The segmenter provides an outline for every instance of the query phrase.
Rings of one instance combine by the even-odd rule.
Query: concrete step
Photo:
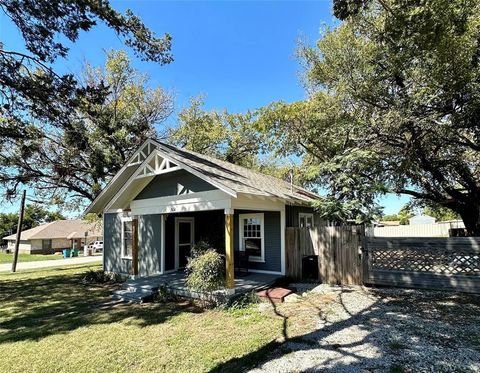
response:
[[[125,289],[131,288],[132,289],[141,289],[158,290],[159,284],[148,282],[137,282],[133,280],[129,281],[127,281],[122,284],[122,288]]]
[[[150,291],[157,292],[158,290],[158,286],[152,285],[144,285],[126,284],[122,284],[122,289],[124,290],[128,290],[133,292],[136,291]]]
[[[152,300],[156,292],[146,289],[141,289],[133,291],[126,289],[121,289],[114,292],[112,296],[113,299],[119,299],[128,302],[142,303]]]

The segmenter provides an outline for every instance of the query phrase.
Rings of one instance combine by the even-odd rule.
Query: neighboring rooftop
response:
[[[87,237],[100,237],[104,234],[94,224],[80,219],[75,219],[73,220],[59,220],[44,224],[21,232],[21,240],[44,239],[76,239],[85,237],[85,232],[89,232]],[[16,240],[16,233],[3,238],[3,240]]]

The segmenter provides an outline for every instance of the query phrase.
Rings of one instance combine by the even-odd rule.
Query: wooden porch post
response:
[[[226,268],[226,288],[234,290],[234,227],[233,210],[225,209],[225,246]]]
[[[134,276],[138,276],[138,219],[133,217],[132,222],[132,272]]]

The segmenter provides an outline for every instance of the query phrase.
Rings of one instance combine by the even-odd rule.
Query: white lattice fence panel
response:
[[[473,237],[426,238],[412,237],[367,237],[363,258],[364,272],[364,282],[368,284],[420,288],[450,289],[465,292],[480,293],[480,238]]]
[[[370,261],[372,269],[423,272],[446,274],[455,274],[480,276],[480,256],[471,252],[465,251],[453,251],[438,249],[409,248],[401,249],[387,249],[375,248],[370,251]]]

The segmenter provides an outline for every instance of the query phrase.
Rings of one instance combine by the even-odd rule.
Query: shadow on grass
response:
[[[17,279],[13,276],[4,276],[0,281],[0,343],[28,340],[37,340],[51,335],[66,333],[81,327],[91,325],[113,323],[127,319],[136,325],[140,327],[163,323],[179,313],[185,312],[198,313],[203,311],[189,302],[169,303],[165,304],[153,303],[146,305],[135,305],[119,304],[113,307],[101,306],[106,302],[110,301],[112,292],[118,285],[107,284],[97,285],[85,285],[81,283],[82,273],[72,273],[72,268],[57,268],[48,270],[56,275],[43,277],[23,278]]]
[[[449,293],[379,289],[370,289],[371,302],[360,304],[347,299],[354,294],[347,289],[342,289],[336,302],[344,317],[330,323],[328,310],[318,301],[307,301],[308,309],[319,323],[316,330],[294,334],[291,330],[292,320],[300,314],[294,303],[289,308],[272,303],[275,315],[283,320],[278,340],[274,340],[247,354],[219,363],[211,371],[230,372],[239,372],[277,360],[293,352],[310,352],[323,355],[323,361],[307,360],[298,370],[314,371],[327,368],[337,372],[343,369],[355,369],[355,364],[362,364],[363,368],[401,372],[412,356],[424,354],[424,346],[430,342],[445,350],[445,354],[436,357],[435,367],[447,367],[455,351],[462,348],[480,352],[480,334],[472,334],[479,327],[474,324],[476,315],[480,314],[480,297]],[[85,326],[122,322],[140,327],[161,324],[182,313],[199,313],[203,311],[188,302],[140,305],[122,305],[105,309],[99,306],[108,300],[116,285],[100,285],[90,286],[81,284],[81,269],[57,268],[46,271],[47,275],[41,276],[34,272],[0,276],[0,344],[18,341],[38,340],[51,335],[64,334]],[[351,328],[355,329],[356,338],[339,339],[337,333],[343,333]],[[470,333],[473,337],[469,340],[464,337]],[[429,356],[421,358],[428,362]],[[428,334],[428,330],[436,332]]]
[[[288,326],[292,320],[270,299],[274,314],[283,319],[282,338],[275,340],[248,354],[222,363],[213,368],[210,372],[243,372],[255,367],[261,370],[263,365],[289,355],[293,352],[312,352],[310,360],[305,361],[304,355],[300,355],[295,371],[317,372],[326,370],[336,372],[368,370],[394,372],[408,372],[411,356],[406,354],[410,351],[413,355],[426,354],[422,357],[426,370],[435,365],[435,371],[447,369],[450,365],[452,357],[451,352],[466,347],[470,349],[475,362],[476,351],[480,351],[480,343],[476,340],[461,339],[469,329],[468,323],[472,321],[471,317],[480,311],[480,297],[475,295],[448,293],[433,291],[404,291],[397,289],[371,289],[370,293],[377,299],[366,307],[349,308],[343,298],[352,290],[342,289],[339,296],[338,303],[345,315],[344,320],[328,323],[325,311],[322,307],[309,303],[315,311],[320,322],[324,322],[324,326],[305,334],[289,337]],[[445,348],[445,354],[436,357],[436,361],[432,362],[428,352],[423,349],[428,342],[440,348]],[[348,341],[339,339],[335,334],[345,332],[349,328],[356,329],[356,337]],[[267,371],[283,370],[291,371],[283,365],[285,361],[277,366],[268,366]],[[447,332],[459,328],[452,335],[446,336]],[[443,339],[431,340],[443,334]],[[319,354],[324,355],[319,363]],[[370,350],[373,354],[365,353]],[[464,368],[460,362],[460,368]]]

